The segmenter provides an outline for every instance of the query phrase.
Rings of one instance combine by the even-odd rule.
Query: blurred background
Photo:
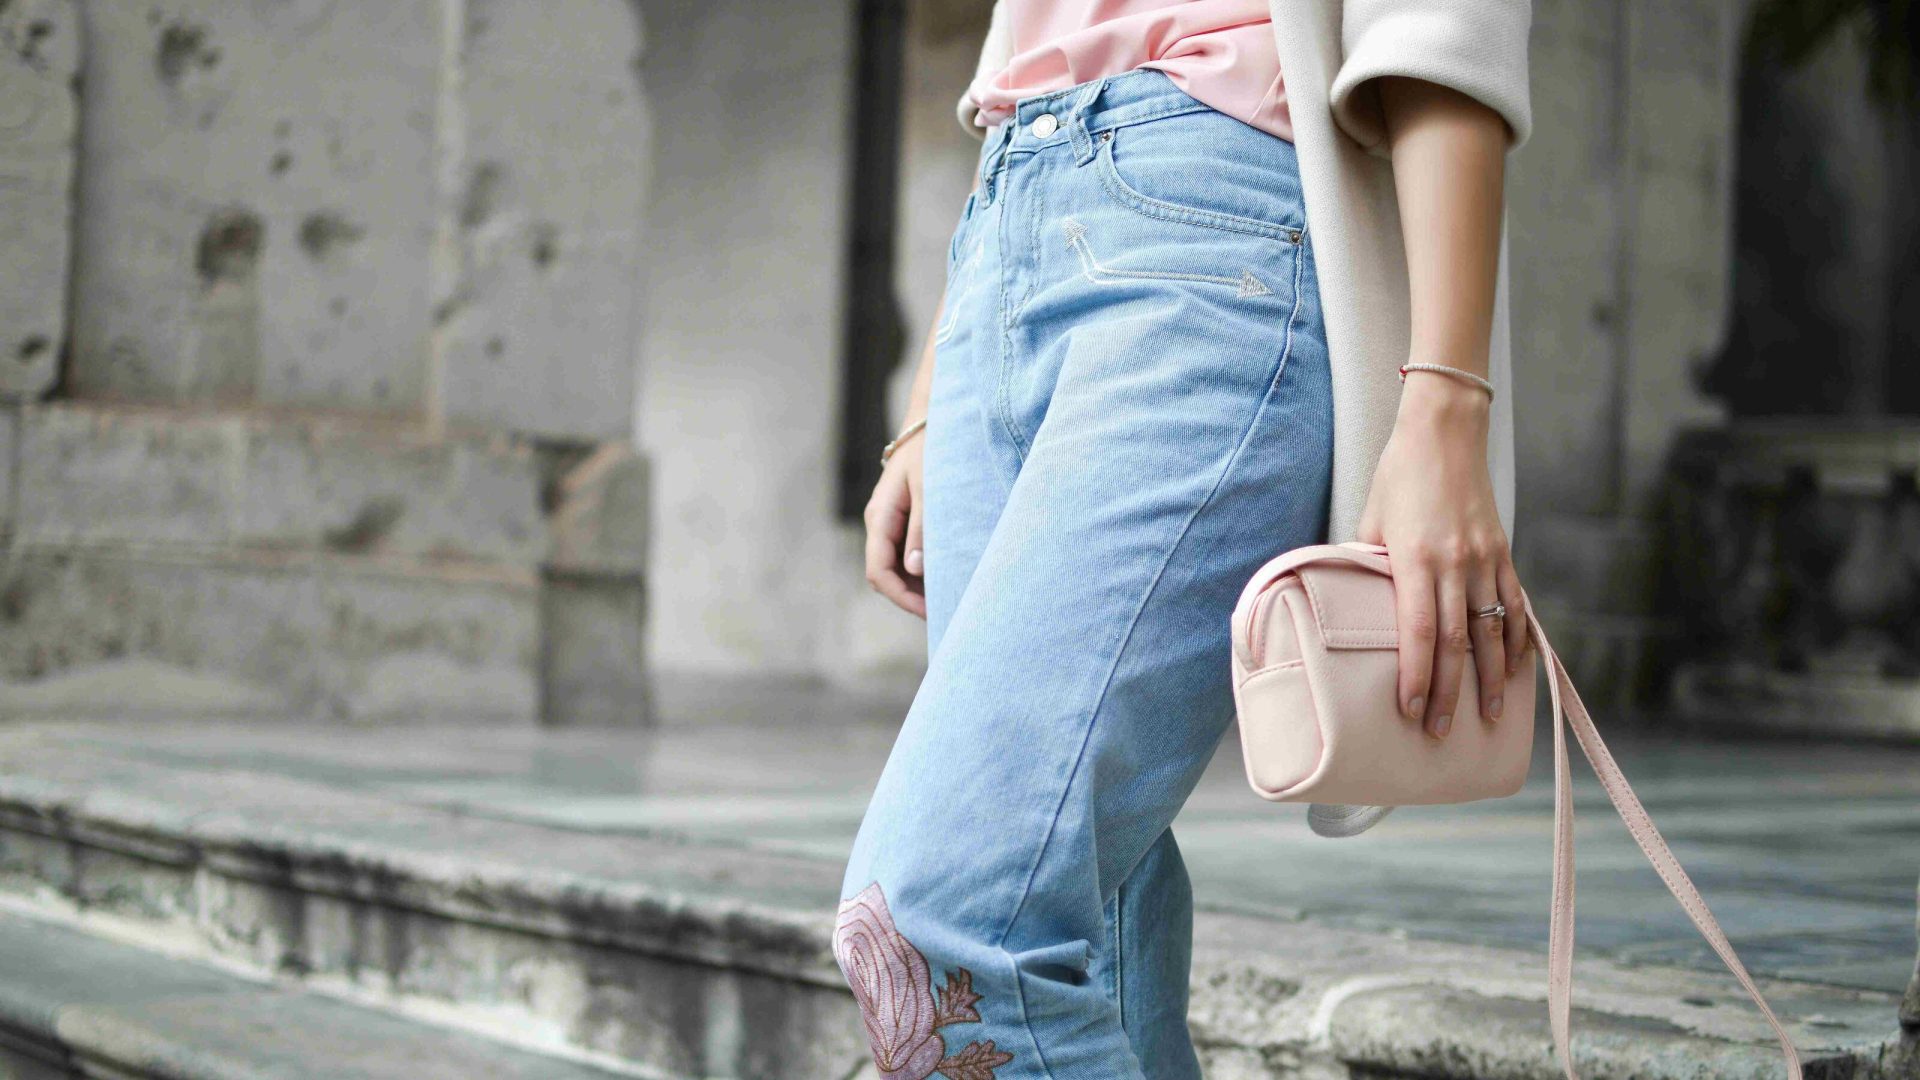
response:
[[[0,0],[0,1077],[850,1077],[876,1074],[826,944],[841,859],[925,660],[922,626],[869,592],[858,514],[899,417],[978,147],[953,116],[985,31],[988,0]],[[1509,161],[1521,577],[1624,763],[1808,1054],[1834,1077],[1920,1077],[1914,886],[1920,863],[1920,97],[1920,12],[1904,0],[1535,0],[1532,140]],[[1503,804],[1400,812],[1367,839],[1331,845],[1245,792],[1232,739],[1178,826],[1202,910],[1193,1020],[1213,1077],[1552,1077],[1543,1008],[1550,767]],[[1776,1076],[1764,1032],[1582,776],[1583,1062],[1598,1076]]]

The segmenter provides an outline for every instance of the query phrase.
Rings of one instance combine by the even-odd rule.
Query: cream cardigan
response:
[[[1375,465],[1394,424],[1400,389],[1397,367],[1407,360],[1410,343],[1408,278],[1382,116],[1372,79],[1393,74],[1418,78],[1461,90],[1498,112],[1510,126],[1509,152],[1530,134],[1527,49],[1531,0],[1269,0],[1300,170],[1330,353],[1334,442],[1329,536],[1333,543],[1354,538]],[[1506,231],[1503,224],[1488,373],[1497,390],[1490,418],[1488,455],[1500,516],[1510,538],[1514,528],[1514,484]],[[996,74],[1012,54],[1004,0],[996,0],[976,75]],[[959,104],[961,122],[976,138],[983,135],[963,94]]]

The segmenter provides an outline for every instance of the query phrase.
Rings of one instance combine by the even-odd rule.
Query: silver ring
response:
[[[1508,614],[1504,603],[1496,602],[1490,605],[1483,607],[1474,611],[1472,617],[1477,618],[1503,618]]]

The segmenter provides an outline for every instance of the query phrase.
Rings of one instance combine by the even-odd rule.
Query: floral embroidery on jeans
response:
[[[872,1053],[882,1080],[925,1080],[937,1072],[951,1080],[994,1080],[994,1068],[1012,1060],[1012,1055],[996,1048],[993,1041],[971,1042],[959,1053],[949,1055],[936,1029],[955,1023],[980,1023],[975,1005],[981,997],[971,990],[971,972],[964,967],[949,972],[936,995],[926,958],[898,931],[878,882],[840,904],[833,941],[835,957],[854,993],[864,1019]]]

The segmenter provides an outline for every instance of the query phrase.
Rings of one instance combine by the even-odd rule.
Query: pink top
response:
[[[1140,68],[1160,69],[1187,94],[1213,108],[1290,141],[1292,133],[1267,0],[1009,0],[1008,14],[1013,56],[1007,67],[987,81],[975,80],[967,95],[979,111],[975,122],[990,127],[1009,117],[1020,99]]]

